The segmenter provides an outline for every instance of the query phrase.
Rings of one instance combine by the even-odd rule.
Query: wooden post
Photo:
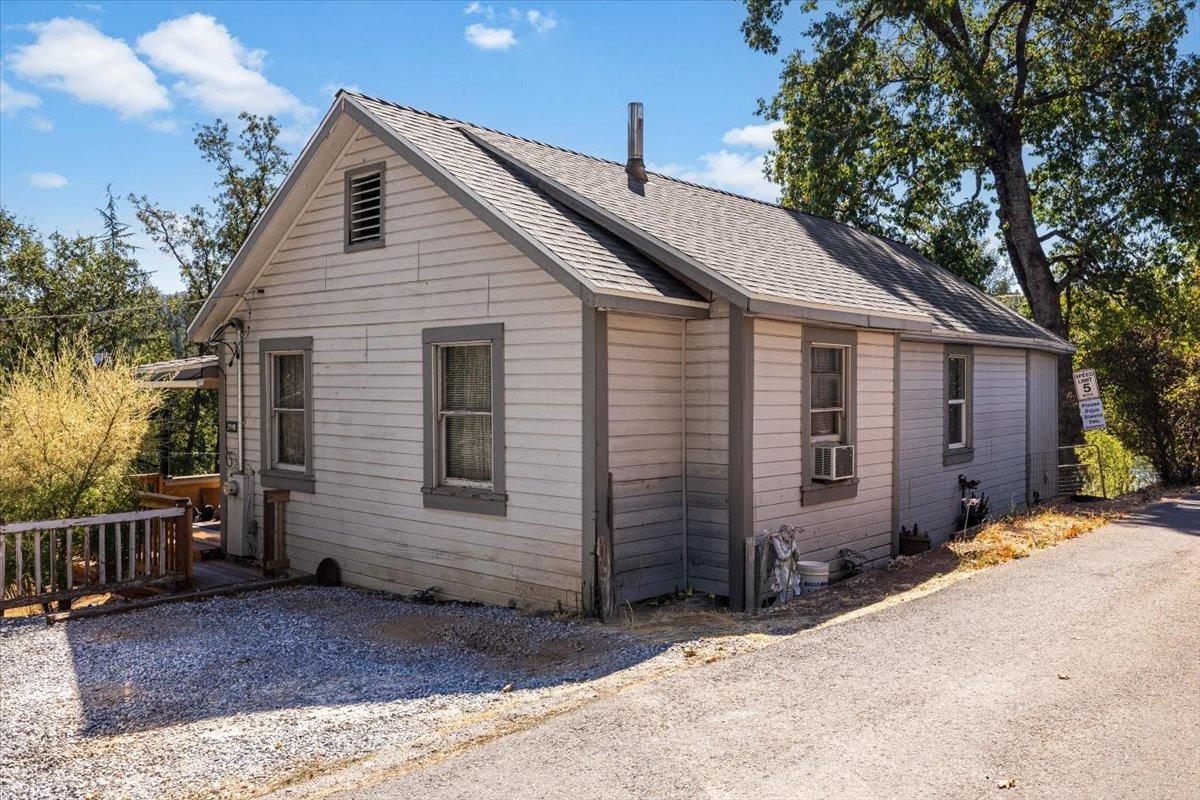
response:
[[[183,509],[183,514],[175,519],[175,528],[176,568],[182,577],[178,583],[178,589],[191,589],[193,585],[193,549],[192,508],[190,500],[186,498],[178,498],[175,505]]]
[[[273,577],[287,571],[290,566],[286,553],[286,505],[291,496],[288,490],[265,490],[263,496],[264,518],[262,544],[262,563],[264,577]]]

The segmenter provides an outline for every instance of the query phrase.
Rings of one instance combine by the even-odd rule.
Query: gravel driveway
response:
[[[388,781],[363,781],[335,796],[340,800],[571,798],[1018,798],[1195,799],[1200,769],[1200,497],[1164,502],[1038,555],[987,570],[942,591],[841,624],[792,636],[775,645],[697,669],[679,671]]]
[[[576,688],[583,682],[653,657],[659,649],[597,624],[557,622],[497,608],[416,605],[366,591],[312,588],[270,591],[49,626],[39,619],[0,621],[0,798],[169,798],[237,796],[385,748],[397,748],[426,738],[449,739],[448,729],[497,707],[510,711]]]

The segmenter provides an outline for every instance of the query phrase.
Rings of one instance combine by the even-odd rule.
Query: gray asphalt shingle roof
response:
[[[673,297],[694,297],[690,290],[628,244],[542,193],[516,164],[504,164],[463,135],[464,129],[581,197],[665,243],[752,295],[818,307],[831,306],[877,313],[918,314],[931,318],[935,330],[1052,340],[1056,337],[902,244],[826,219],[654,173],[647,184],[630,184],[624,165],[355,94],[363,105],[599,286]]]
[[[463,135],[460,122],[428,113],[386,103],[359,95],[353,95],[381,121],[390,126],[491,205],[538,240],[599,288],[632,292],[654,296],[696,300],[700,298],[666,270],[654,263],[630,245],[536,190],[526,178],[498,162]]]

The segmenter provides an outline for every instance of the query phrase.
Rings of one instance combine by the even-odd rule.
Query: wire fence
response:
[[[1060,496],[1114,497],[1153,483],[1157,477],[1145,465],[1138,463],[1108,463],[1100,446],[1088,444],[1060,447],[1052,451],[1030,453],[1027,457],[1027,470],[1030,504]]]

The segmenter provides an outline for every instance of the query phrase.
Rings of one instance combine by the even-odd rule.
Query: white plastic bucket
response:
[[[829,582],[829,566],[826,562],[808,561],[799,561],[797,565],[800,577],[801,589],[801,595],[827,587]]]

